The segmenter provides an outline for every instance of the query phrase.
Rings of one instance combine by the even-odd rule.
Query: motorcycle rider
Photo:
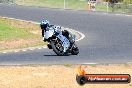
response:
[[[49,21],[47,20],[43,20],[40,25],[40,26],[42,30],[41,32],[42,34],[43,39],[42,37],[43,41],[47,42],[46,41],[46,39],[44,37],[44,33],[49,26]]]
[[[45,31],[49,29],[49,28],[54,26],[55,25],[50,25],[48,20],[42,20],[40,26],[42,30],[42,35],[44,43],[45,41],[46,43],[47,39],[45,39],[44,34]],[[72,39],[73,39],[69,31],[65,30],[61,30],[61,27],[60,26],[56,26],[53,28],[57,31],[60,30],[58,31],[62,31],[62,35],[66,37],[70,42],[70,46],[71,45],[74,43]]]

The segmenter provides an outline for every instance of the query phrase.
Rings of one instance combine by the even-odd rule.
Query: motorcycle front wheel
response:
[[[63,56],[68,55],[68,52],[63,52],[64,48],[62,45],[62,42],[58,39],[54,41],[52,41],[50,42],[53,50],[58,56]]]

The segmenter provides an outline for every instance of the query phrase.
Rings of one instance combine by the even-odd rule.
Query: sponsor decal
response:
[[[76,73],[76,80],[79,85],[82,85],[86,83],[130,83],[131,81],[131,76],[128,74],[87,74],[85,70],[87,68],[81,65],[77,68]]]

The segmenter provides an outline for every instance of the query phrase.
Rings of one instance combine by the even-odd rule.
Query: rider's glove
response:
[[[42,40],[45,42],[46,42],[46,40],[43,36]]]

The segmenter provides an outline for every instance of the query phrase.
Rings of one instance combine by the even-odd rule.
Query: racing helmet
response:
[[[42,20],[40,25],[41,29],[45,29],[44,30],[48,27],[46,26],[49,26],[49,21],[47,20]]]

